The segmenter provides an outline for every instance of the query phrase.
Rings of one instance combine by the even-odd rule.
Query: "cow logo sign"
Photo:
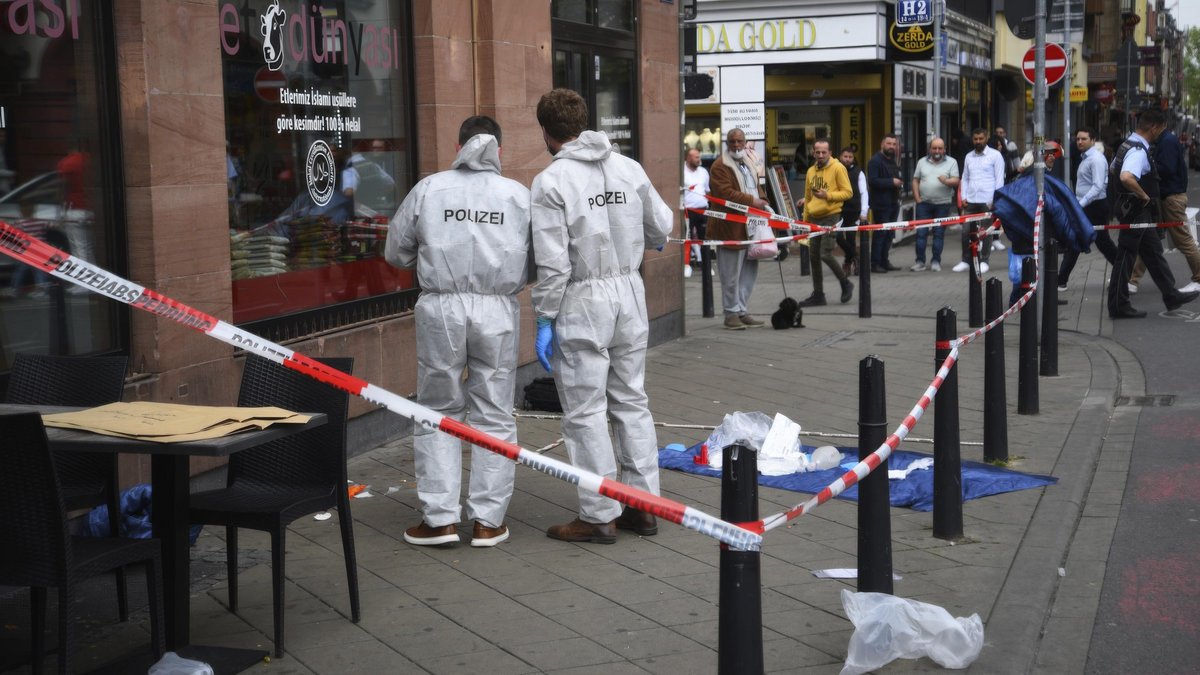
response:
[[[329,146],[325,141],[317,140],[309,148],[306,163],[306,178],[309,194],[315,204],[322,207],[328,204],[332,198],[336,185],[336,170],[333,154]]]
[[[260,17],[260,31],[263,37],[263,58],[271,71],[278,71],[282,66],[284,50],[283,45],[283,32],[286,20],[286,13],[279,5],[277,0],[267,8],[266,13]]]

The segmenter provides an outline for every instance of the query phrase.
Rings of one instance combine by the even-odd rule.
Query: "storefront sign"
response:
[[[1071,87],[1070,92],[1070,102],[1075,103],[1085,102],[1088,98],[1088,89],[1085,87]]]
[[[1108,82],[1115,82],[1117,78],[1117,64],[1114,60],[1107,62],[1089,62],[1087,65],[1087,78],[1089,83]]]
[[[760,140],[766,138],[766,108],[764,103],[721,104],[721,129],[725,133],[734,128],[742,129],[747,140]]]
[[[0,10],[0,33],[7,33],[55,39],[61,37],[69,32],[70,37],[76,40],[80,39],[80,0],[25,0],[8,3]]]
[[[872,13],[845,17],[785,18],[705,23],[696,24],[697,54],[711,54],[795,50],[866,46],[875,44],[876,18]]]
[[[894,97],[903,100],[929,102],[935,97],[933,71],[928,69],[904,65],[896,65]],[[958,75],[942,72],[941,99],[943,103],[958,103],[960,96],[960,88]]]

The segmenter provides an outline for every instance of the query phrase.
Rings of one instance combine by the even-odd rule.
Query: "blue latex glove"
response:
[[[535,340],[535,349],[538,360],[547,372],[552,372],[552,367],[549,360],[553,353],[553,345],[555,337],[553,323],[550,319],[540,316],[537,320],[537,332]]]

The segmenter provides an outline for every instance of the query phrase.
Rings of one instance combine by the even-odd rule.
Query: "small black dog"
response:
[[[803,328],[802,319],[803,312],[798,303],[795,299],[786,296],[780,303],[778,310],[771,315],[771,325],[776,329],[799,328]]]

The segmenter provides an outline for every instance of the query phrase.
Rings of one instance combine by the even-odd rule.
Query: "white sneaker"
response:
[[[989,266],[987,262],[981,262],[980,265],[980,271],[982,275],[982,273],[986,273],[990,270]]]
[[[920,272],[925,270],[927,268],[923,262],[917,262],[908,269],[914,272]]]
[[[1060,293],[1067,292],[1069,289],[1067,284],[1061,284],[1057,286],[1057,291]]]
[[[686,278],[691,278],[693,270],[690,265],[684,265],[683,270],[683,276]]]
[[[999,239],[995,239],[992,243],[992,250],[997,251],[1002,251],[1006,249],[1006,246]]]
[[[1200,291],[1200,282],[1193,281],[1185,286],[1178,289],[1179,292],[1184,293],[1188,293],[1196,291]]]
[[[961,261],[953,267],[951,271],[958,272],[963,272],[969,269],[970,265],[965,261]]]
[[[1129,294],[1136,294],[1138,291],[1138,286],[1135,284],[1127,283],[1127,289]]]
[[[941,272],[941,265],[939,261],[932,261],[930,269],[934,272]]]

